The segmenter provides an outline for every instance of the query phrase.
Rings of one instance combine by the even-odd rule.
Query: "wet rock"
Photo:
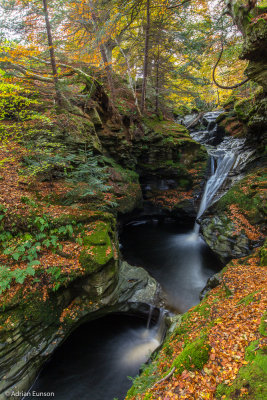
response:
[[[216,273],[218,274],[214,274],[211,278],[209,278],[206,285],[202,290],[200,293],[200,300],[202,300],[209,291],[218,286],[219,286],[222,280],[221,273]]]
[[[204,217],[201,222],[201,226],[202,232],[206,242],[213,251],[218,255],[222,262],[226,262],[232,258],[238,258],[243,257],[249,254],[251,247],[250,241],[244,233],[240,233],[239,235],[236,235],[236,228],[233,222],[224,215],[217,215],[212,217]]]
[[[149,304],[159,308],[164,306],[165,302],[165,296],[160,286],[156,280],[150,276],[148,272],[144,269],[140,267],[130,266],[127,262],[123,261],[120,268],[119,281],[117,289],[118,303],[124,303],[124,310],[127,311],[127,308],[131,309],[138,308],[141,303],[145,305]]]

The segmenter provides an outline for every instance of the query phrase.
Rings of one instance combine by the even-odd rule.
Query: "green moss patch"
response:
[[[165,136],[169,136],[174,137],[181,136],[185,137],[190,138],[188,131],[185,126],[181,125],[178,124],[172,121],[160,121],[157,119],[150,119],[146,118],[144,122],[149,128],[153,129],[154,133],[161,134]]]
[[[139,394],[143,394],[150,387],[159,379],[160,379],[158,372],[157,374],[157,369],[158,363],[154,363],[147,365],[143,370],[141,375],[135,378],[134,383],[134,384],[130,389],[127,394],[126,398],[129,399]],[[150,399],[149,394],[147,394],[145,398],[146,399]]]
[[[177,375],[181,374],[185,370],[192,370],[196,369],[201,370],[207,362],[209,358],[209,354],[211,347],[207,343],[207,335],[203,335],[193,342],[186,345],[183,351],[178,356],[174,361],[171,368],[175,367],[175,374]]]
[[[259,292],[257,291],[254,293],[252,293],[246,296],[237,303],[239,305],[244,304],[246,306],[253,302],[257,300],[257,296],[255,295]]]
[[[259,349],[259,341],[254,341],[246,348],[246,359],[249,363],[240,369],[237,377],[230,386],[223,384],[218,385],[216,392],[216,399],[228,400],[241,398],[245,400],[262,400],[267,398],[267,388],[266,384],[267,370],[267,366],[266,349]]]
[[[96,272],[102,267],[110,261],[114,256],[113,248],[111,238],[113,234],[111,226],[103,221],[98,221],[95,229],[82,238],[83,242],[84,248],[80,255],[79,260],[81,264],[85,269],[87,273],[91,273]]]
[[[262,317],[259,329],[259,331],[262,336],[267,336],[267,310],[263,315],[263,317]]]
[[[227,210],[232,204],[236,204],[239,207],[240,211],[244,211],[246,215],[251,223],[257,223],[261,221],[266,211],[266,201],[264,189],[266,188],[266,182],[267,174],[261,169],[251,174],[250,174],[235,185],[219,200],[216,206],[218,211],[222,211]]]
[[[234,106],[234,109],[237,115],[240,120],[245,122],[248,121],[250,112],[252,107],[252,98],[247,98],[249,99],[243,99],[236,102]]]

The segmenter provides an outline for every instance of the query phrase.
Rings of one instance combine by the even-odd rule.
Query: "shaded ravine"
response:
[[[148,327],[145,319],[124,315],[111,315],[82,325],[68,338],[64,344],[57,349],[51,360],[41,372],[36,382],[23,399],[31,399],[34,393],[52,393],[45,398],[60,400],[111,400],[115,398],[122,400],[132,383],[129,377],[134,377],[138,374],[140,366],[148,359],[150,354],[160,345],[164,331],[162,313],[157,324],[150,323]]]
[[[50,362],[46,366],[29,392],[52,392],[56,395],[46,398],[54,398],[58,400],[86,399],[102,400],[123,399],[132,382],[127,376],[137,376],[141,364],[147,361],[150,355],[161,343],[164,333],[163,313],[159,314],[157,323],[152,325],[152,308],[147,321],[130,316],[113,315],[85,324],[76,330],[56,352]],[[162,286],[166,294],[168,308],[173,311],[183,313],[193,306],[199,303],[199,295],[209,278],[223,266],[217,257],[209,248],[199,234],[199,223],[186,227],[176,219],[153,216],[133,220],[124,225],[120,238],[122,257],[131,264],[144,267]],[[244,140],[227,138],[216,143],[217,128],[215,121],[218,114],[209,113],[203,116],[208,122],[207,130],[192,133],[193,138],[206,146],[210,157],[210,176],[205,187],[197,216],[196,222],[213,203],[230,173],[237,173],[251,155],[251,150],[244,150]]]

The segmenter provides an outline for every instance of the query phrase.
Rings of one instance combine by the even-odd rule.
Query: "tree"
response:
[[[147,87],[148,70],[149,54],[149,48],[150,28],[150,0],[146,0],[146,16],[145,37],[144,57],[143,76],[142,92],[141,99],[141,112],[143,113],[145,108],[145,104]]]
[[[46,26],[47,35],[47,39],[49,48],[51,64],[56,95],[56,100],[59,105],[62,105],[62,95],[59,88],[59,83],[56,63],[55,54],[52,36],[51,29],[47,5],[47,0],[42,0]]]

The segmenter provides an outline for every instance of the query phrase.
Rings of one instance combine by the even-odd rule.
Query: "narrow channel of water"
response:
[[[84,324],[77,329],[55,353],[50,361],[41,372],[30,392],[52,392],[56,395],[45,398],[60,400],[103,400],[124,399],[126,394],[132,383],[128,377],[135,377],[138,373],[141,365],[148,360],[149,356],[160,345],[162,331],[159,324],[147,326],[147,321],[133,316],[119,315],[112,315]],[[27,396],[23,399],[31,400],[32,396]]]
[[[180,225],[177,220],[168,218],[163,222],[155,217],[152,219],[139,219],[131,222],[126,225],[121,235],[121,249],[123,256],[130,264],[144,267],[162,286],[166,293],[168,298],[168,303],[171,309],[182,313],[186,311],[191,307],[199,303],[199,294],[207,282],[207,279],[222,268],[221,263],[199,235],[194,234],[193,230],[193,226],[186,228]]]

